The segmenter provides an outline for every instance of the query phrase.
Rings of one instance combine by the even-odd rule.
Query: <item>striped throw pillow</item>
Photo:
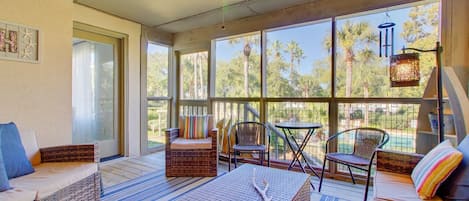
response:
[[[418,194],[421,199],[431,199],[435,195],[436,191],[442,182],[444,182],[449,175],[454,171],[461,161],[463,156],[461,152],[460,152],[452,146],[449,140],[446,140],[435,147],[417,164],[413,171],[411,175],[415,187]]]
[[[183,137],[187,139],[196,139],[207,138],[208,136],[208,116],[186,116],[183,118],[184,122],[184,132]]]

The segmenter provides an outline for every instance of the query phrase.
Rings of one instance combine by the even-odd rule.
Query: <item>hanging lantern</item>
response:
[[[394,47],[394,29],[395,23],[391,22],[388,22],[381,24],[378,26],[379,30],[379,55],[381,58],[383,54],[383,50],[384,50],[384,54],[386,58],[389,55],[393,55]],[[390,54],[387,53],[390,52]],[[386,15],[389,17],[387,14]]]
[[[418,86],[420,79],[419,62],[419,53],[404,53],[397,55],[392,55],[390,59],[390,75],[391,87],[397,87]]]

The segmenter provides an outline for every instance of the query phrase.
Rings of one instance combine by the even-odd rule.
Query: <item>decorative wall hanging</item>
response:
[[[0,59],[12,60],[28,62],[37,63],[39,62],[39,31],[38,29],[26,26],[0,21]]]

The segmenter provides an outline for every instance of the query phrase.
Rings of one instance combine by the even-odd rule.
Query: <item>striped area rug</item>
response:
[[[121,183],[104,189],[104,192],[101,198],[102,201],[133,201],[156,200],[171,200],[178,197],[180,195],[206,183],[215,178],[205,177],[166,177],[164,170],[151,173],[138,178]]]
[[[104,192],[101,198],[102,201],[134,201],[159,200],[163,201],[168,200],[176,200],[179,196],[196,188],[216,178],[204,177],[166,177],[164,170],[145,175],[141,177],[124,182],[104,189]],[[314,190],[311,195],[311,201],[344,201],[344,199],[340,199],[333,196],[326,195],[318,193]],[[226,173],[224,173],[218,176],[219,177]]]

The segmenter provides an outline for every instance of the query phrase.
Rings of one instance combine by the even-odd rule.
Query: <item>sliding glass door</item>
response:
[[[75,29],[74,31],[73,46],[72,98],[73,120],[72,140],[74,144],[98,142],[100,149],[100,157],[102,158],[120,155],[121,153],[120,143],[122,114],[120,109],[121,101],[119,98],[122,90],[119,56],[121,51],[120,43],[120,39]]]

